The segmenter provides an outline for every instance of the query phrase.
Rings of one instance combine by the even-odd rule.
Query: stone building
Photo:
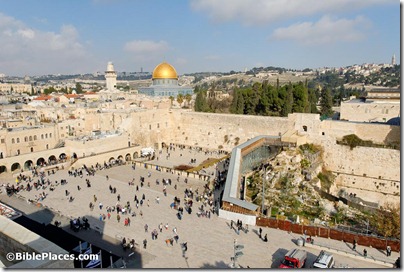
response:
[[[368,91],[366,97],[361,99],[353,99],[341,103],[341,107],[340,118],[341,120],[361,122],[378,122],[387,123],[392,122],[398,125],[400,114],[400,89],[384,88],[376,88]]]

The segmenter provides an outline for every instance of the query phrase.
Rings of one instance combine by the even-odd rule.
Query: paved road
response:
[[[268,233],[269,243],[262,242],[256,234],[257,227],[250,227],[250,232],[238,234],[229,227],[229,222],[220,218],[215,215],[210,218],[199,218],[194,212],[190,215],[185,214],[181,221],[176,216],[176,210],[170,208],[174,195],[183,200],[183,192],[185,188],[199,188],[201,192],[205,182],[200,180],[189,178],[189,182],[185,185],[183,176],[178,183],[176,174],[164,173],[139,167],[133,170],[129,164],[99,171],[93,177],[69,177],[66,170],[62,170],[49,177],[50,181],[59,180],[63,178],[68,180],[68,184],[57,186],[55,191],[50,192],[48,188],[44,191],[50,194],[41,202],[66,216],[73,217],[84,216],[88,217],[93,228],[98,227],[103,235],[92,233],[90,239],[102,238],[109,242],[118,244],[121,237],[134,238],[139,245],[144,239],[148,240],[147,250],[138,246],[139,257],[135,262],[137,267],[152,268],[223,268],[228,266],[233,255],[234,238],[240,244],[244,245],[244,255],[238,260],[241,267],[262,268],[277,267],[284,254],[290,249],[296,247],[295,241],[300,236],[275,229],[265,229],[264,233]],[[137,217],[131,217],[131,226],[123,226],[123,215],[120,224],[116,219],[116,213],[112,213],[111,220],[99,221],[99,215],[105,213],[105,207],[116,205],[118,193],[121,197],[121,203],[128,201],[137,213]],[[335,255],[337,266],[346,266],[358,268],[385,268],[385,266],[358,259]],[[18,208],[28,214],[39,217],[38,220],[53,221],[59,218],[66,223],[67,218],[41,215],[36,206],[19,201]],[[338,241],[320,238],[316,238],[317,242],[322,244],[348,250],[348,245]],[[162,184],[156,186],[155,181],[164,177],[173,179],[173,186],[167,186],[168,195],[165,197],[162,192]],[[139,176],[146,176],[146,184],[150,180],[150,187],[139,187],[138,193],[135,186],[129,186],[128,182],[135,176],[135,185],[139,185]],[[151,239],[150,231],[157,228],[160,223],[169,225],[168,229],[163,228],[156,241]],[[133,200],[135,193],[139,199],[144,192],[147,202],[136,210]],[[173,230],[175,226],[180,238],[178,244],[166,245],[165,240],[173,237]],[[307,264],[311,265],[320,250],[306,247],[309,259]],[[368,255],[386,259],[385,254],[375,249],[368,248]],[[32,199],[42,190],[28,192],[24,191],[19,194],[26,199]],[[17,203],[16,197],[9,198],[2,194],[1,199],[13,206],[13,202]],[[187,241],[188,249],[184,259],[180,243]],[[93,194],[98,198],[94,210],[89,210],[89,202],[93,201]],[[64,190],[69,190],[75,198],[73,202],[69,202]],[[117,194],[111,194],[108,188],[110,184],[117,189]],[[85,178],[91,179],[91,188],[86,188]],[[393,263],[399,254],[394,253],[388,260]],[[145,223],[149,225],[149,233],[145,233],[144,228]],[[201,204],[195,202],[193,211]],[[97,206],[100,201],[103,205],[102,210]],[[155,198],[160,196],[160,203],[156,203]],[[147,178],[148,171],[152,172],[151,177]],[[177,190],[173,189],[174,183],[178,186]],[[81,187],[81,191],[77,191],[77,184]],[[143,218],[139,214],[141,209],[143,213]],[[358,252],[363,249],[358,245]],[[130,260],[127,252],[125,258]],[[175,155],[170,158],[175,161]]]

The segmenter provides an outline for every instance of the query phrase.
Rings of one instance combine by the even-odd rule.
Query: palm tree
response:
[[[182,94],[178,94],[177,97],[177,101],[180,105],[180,108],[184,100],[184,96]]]
[[[171,107],[173,104],[174,98],[175,97],[171,96],[169,98],[171,102]]]
[[[185,95],[185,99],[187,102],[187,106],[189,107],[190,106],[190,102],[192,99],[192,95],[191,94],[187,94]]]

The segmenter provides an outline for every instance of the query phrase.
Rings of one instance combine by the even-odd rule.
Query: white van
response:
[[[313,268],[333,268],[335,264],[335,262],[332,254],[329,253],[323,250],[322,250],[318,256],[317,257],[313,264]]]

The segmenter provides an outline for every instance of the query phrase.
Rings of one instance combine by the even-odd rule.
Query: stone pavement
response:
[[[192,214],[185,214],[181,221],[176,216],[176,210],[169,208],[175,195],[183,201],[183,190],[192,186],[193,190],[199,187],[201,193],[205,182],[197,179],[188,178],[189,182],[185,185],[183,176],[178,183],[175,175],[137,167],[135,171],[128,165],[114,167],[96,172],[95,176],[80,178],[69,177],[66,170],[62,170],[49,177],[52,181],[66,178],[69,184],[57,186],[55,191],[44,190],[50,194],[41,202],[61,214],[70,217],[86,216],[89,220],[92,228],[100,230],[101,234],[93,232],[86,234],[85,230],[76,234],[96,240],[101,238],[117,246],[123,237],[134,239],[139,245],[136,250],[139,255],[135,259],[126,252],[125,259],[135,265],[131,267],[156,268],[223,268],[228,267],[234,252],[233,245],[236,238],[238,244],[244,245],[244,255],[238,259],[238,264],[243,267],[262,268],[277,267],[287,251],[297,247],[295,241],[301,236],[275,229],[264,229],[263,234],[268,233],[269,242],[265,243],[258,238],[257,227],[250,227],[250,232],[238,234],[230,228],[230,222],[213,215],[210,219],[199,217],[195,214],[200,203],[194,202]],[[121,197],[120,203],[124,204],[129,200],[133,210],[137,212],[137,217],[130,217],[131,222],[130,226],[124,226],[123,221],[126,216],[121,215],[121,223],[117,222],[116,213],[112,213],[111,220],[99,221],[99,214],[106,214],[105,207],[116,205],[118,193]],[[348,258],[346,254],[335,254],[336,266],[346,266],[358,268],[387,268],[383,265],[358,258]],[[315,244],[349,250],[348,246],[342,242],[323,238],[315,237]],[[399,255],[395,252],[388,258],[376,249],[368,248],[368,257],[387,260],[392,264]],[[20,201],[18,209],[32,215],[39,216],[38,207]],[[150,231],[157,229],[160,222],[164,225],[168,223],[168,229],[163,228],[156,241],[151,239]],[[308,263],[310,266],[321,249],[305,247],[308,252]],[[161,181],[162,177],[171,178],[173,182],[172,186],[167,186],[168,195],[164,198]],[[173,237],[172,227],[176,227],[179,238],[179,244],[167,245],[165,240]],[[135,193],[139,199],[144,192],[146,196],[146,203],[137,210],[133,201]],[[136,193],[136,185],[139,185],[139,176],[144,176],[150,183],[150,187],[145,186]],[[37,220],[45,220],[53,222],[59,218],[65,225],[68,221],[66,217],[43,216]],[[19,194],[26,199],[35,197],[42,189],[38,191],[34,189],[30,192],[23,191]],[[11,206],[16,197],[6,197],[3,192],[1,199]],[[188,250],[183,258],[180,243],[187,242]],[[94,193],[98,198],[93,211],[89,210],[89,203],[93,201]],[[69,202],[64,190],[69,190],[75,198],[73,202]],[[117,189],[117,194],[111,194],[108,188],[110,184]],[[85,178],[90,178],[92,188],[86,188]],[[148,241],[147,250],[141,247],[144,238]],[[128,182],[135,176],[135,186],[129,186]],[[144,226],[147,222],[150,232],[145,233]],[[160,178],[160,185],[155,184],[155,178]],[[161,197],[159,205],[155,200],[157,196]],[[98,206],[100,201],[103,205],[102,210]],[[177,190],[173,189],[174,183],[178,186]],[[81,187],[81,191],[77,191],[77,184]],[[358,251],[362,252],[362,247],[358,246]],[[146,176],[150,170],[151,178]],[[139,216],[141,209],[144,217]],[[146,205],[148,199],[150,207]],[[105,179],[108,174],[109,180]]]

